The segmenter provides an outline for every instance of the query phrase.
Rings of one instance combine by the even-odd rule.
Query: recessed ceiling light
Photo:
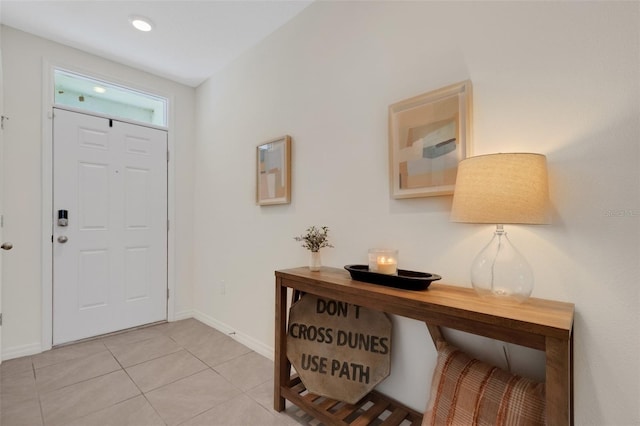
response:
[[[147,32],[151,31],[153,28],[153,23],[147,18],[140,16],[130,16],[129,21],[134,27],[140,31]]]
[[[103,87],[98,86],[94,86],[93,89],[96,93],[100,93],[101,94],[106,92],[106,89]]]

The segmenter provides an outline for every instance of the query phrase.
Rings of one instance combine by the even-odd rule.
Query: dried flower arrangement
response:
[[[306,233],[300,236],[294,237],[295,240],[299,242],[303,242],[302,247],[306,248],[312,252],[318,252],[321,248],[328,247],[335,247],[328,242],[328,235],[329,229],[326,225],[319,228],[312,226],[306,229]]]

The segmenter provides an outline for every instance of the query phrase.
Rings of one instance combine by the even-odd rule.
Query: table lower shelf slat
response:
[[[372,391],[354,405],[309,393],[296,375],[295,376],[291,378],[289,386],[281,386],[281,392],[282,396],[310,415],[321,421],[326,425],[334,426],[357,426],[380,425],[390,426],[409,425],[419,425],[422,421],[422,414],[405,406],[398,402],[376,391]]]

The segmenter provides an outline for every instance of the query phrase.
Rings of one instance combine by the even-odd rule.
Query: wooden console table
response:
[[[548,425],[573,425],[573,340],[572,331],[574,311],[574,304],[531,298],[522,304],[499,304],[478,296],[472,289],[434,283],[425,291],[411,291],[392,288],[352,280],[345,269],[323,267],[320,272],[311,272],[306,267],[275,271],[276,281],[274,408],[277,412],[285,409],[285,398],[328,425],[367,425],[385,411],[392,412],[382,424],[395,425],[407,420],[416,425],[420,424],[422,415],[374,391],[356,405],[350,405],[308,393],[299,379],[291,374],[291,365],[287,358],[287,289],[292,288],[294,294],[304,292],[426,322],[433,340],[443,339],[440,327],[447,327],[544,351],[546,355],[546,412]]]

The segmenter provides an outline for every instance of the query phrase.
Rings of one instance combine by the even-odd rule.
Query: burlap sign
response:
[[[320,298],[307,293],[291,307],[287,336],[287,356],[309,392],[353,404],[364,396],[389,375],[391,355],[391,321],[385,313],[343,302]]]

